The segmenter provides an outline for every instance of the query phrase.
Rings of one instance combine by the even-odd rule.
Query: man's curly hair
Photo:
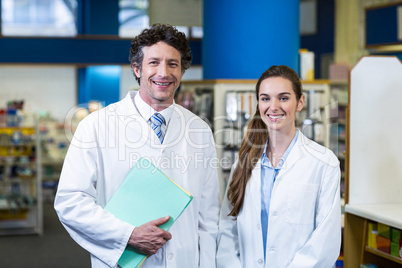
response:
[[[170,25],[166,24],[154,24],[149,28],[144,30],[137,36],[131,41],[131,45],[129,57],[131,68],[135,66],[142,70],[142,63],[144,55],[143,50],[144,47],[151,46],[161,41],[173,47],[179,51],[181,56],[181,62],[182,74],[189,68],[192,60],[192,56],[188,41],[184,33],[180,32],[174,27]],[[138,83],[140,83],[140,79],[136,76],[135,77]]]

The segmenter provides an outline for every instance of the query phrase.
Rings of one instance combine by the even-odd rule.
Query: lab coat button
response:
[[[262,259],[258,259],[258,263],[261,264],[263,263],[263,260]]]
[[[174,256],[171,252],[169,255],[168,253],[167,259],[169,260],[173,260],[174,258]]]
[[[260,230],[260,224],[257,224],[257,229]]]

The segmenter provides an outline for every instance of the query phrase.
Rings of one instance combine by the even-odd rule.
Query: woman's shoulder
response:
[[[301,133],[300,132],[300,137],[298,141],[300,148],[305,151],[306,155],[312,157],[318,161],[324,162],[326,164],[333,166],[338,166],[339,164],[339,160],[335,154],[334,155],[333,151],[318,143],[308,138]]]

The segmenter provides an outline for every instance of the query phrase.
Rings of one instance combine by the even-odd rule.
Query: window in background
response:
[[[1,31],[3,36],[75,36],[77,33],[76,20],[77,22],[77,0],[1,0]]]
[[[133,37],[139,34],[141,31],[149,26],[149,17],[147,11],[149,5],[148,0],[119,0],[119,12],[118,16],[119,20],[119,37]]]
[[[149,2],[153,0],[119,0],[119,33],[119,37],[126,37],[131,38],[136,36],[141,33],[142,30],[150,26],[150,21],[148,13]],[[187,38],[202,39],[203,35],[203,26],[195,27],[181,26],[175,25],[177,29],[185,34]]]
[[[299,23],[300,35],[309,35],[316,34],[317,32],[317,1],[315,0],[301,0],[300,3],[300,11]]]
[[[202,39],[203,37],[203,27],[201,26],[195,26],[191,27],[191,38],[198,39]]]

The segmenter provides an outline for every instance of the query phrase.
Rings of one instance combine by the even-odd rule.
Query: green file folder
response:
[[[164,174],[145,158],[140,158],[121,184],[105,207],[105,209],[109,211],[121,220],[128,222],[135,226],[139,226],[150,221],[170,215],[169,221],[159,227],[167,231],[192,200],[192,195],[187,192]],[[118,262],[121,267],[139,267],[148,256],[141,253],[132,247],[128,245]]]

